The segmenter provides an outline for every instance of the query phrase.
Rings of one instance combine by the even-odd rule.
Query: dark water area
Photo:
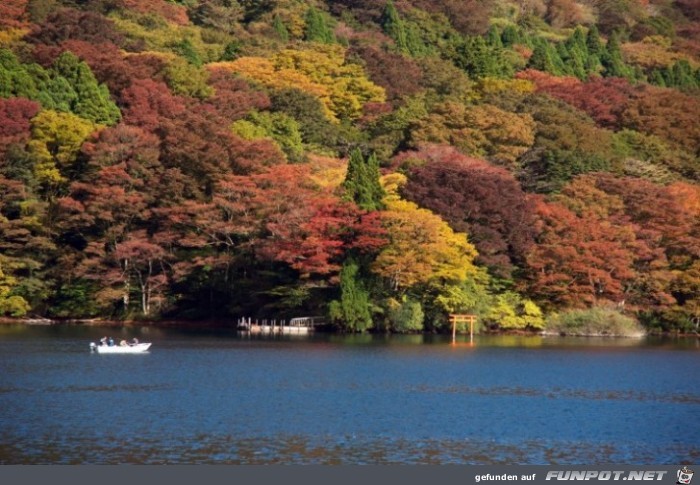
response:
[[[225,330],[136,328],[114,329],[74,326],[32,326],[0,325],[0,464],[451,464],[672,464],[700,462],[700,342],[695,339],[591,339],[500,336],[476,338],[474,347],[462,342],[455,346],[441,336],[374,336],[252,337]],[[105,335],[154,342],[150,352],[139,355],[99,355],[88,352],[88,343]]]

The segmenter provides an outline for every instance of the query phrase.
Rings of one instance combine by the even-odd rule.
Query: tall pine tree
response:
[[[64,52],[57,58],[52,67],[54,73],[65,78],[72,87],[77,96],[71,107],[71,111],[82,118],[99,124],[110,125],[116,124],[121,116],[119,109],[111,99],[106,86],[98,83],[88,65],[70,52]]]
[[[385,194],[383,189],[379,181],[380,174],[379,169],[379,164],[375,155],[371,155],[365,160],[359,148],[355,148],[351,153],[346,176],[343,185],[345,192],[345,196],[348,200],[352,200],[361,208],[369,211],[381,209],[383,207],[382,200]]]
[[[400,17],[398,12],[392,0],[388,0],[385,7],[380,23],[385,33],[394,40],[397,48],[400,52],[407,54],[409,53],[409,48],[406,30],[403,22]]]
[[[328,25],[324,15],[314,7],[310,7],[307,11],[305,21],[304,40],[314,42],[329,44],[335,42],[334,34]]]
[[[340,285],[341,293],[340,300],[331,301],[329,311],[331,319],[336,322],[346,331],[361,332],[372,328],[372,320],[370,310],[371,301],[370,303],[369,293],[365,288],[363,283],[359,275],[359,266],[354,260],[350,259],[344,263],[340,273]]]

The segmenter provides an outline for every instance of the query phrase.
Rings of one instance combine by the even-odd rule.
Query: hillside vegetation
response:
[[[698,332],[700,309],[700,0],[4,0],[0,5],[0,316],[41,315],[56,318],[232,318],[243,315],[266,318],[324,314],[344,331],[439,331],[447,327],[447,313],[477,313],[483,327],[494,330],[540,330],[549,315],[602,308],[635,318],[652,331]]]

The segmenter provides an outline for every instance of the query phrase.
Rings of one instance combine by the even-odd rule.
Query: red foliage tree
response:
[[[0,4],[0,29],[21,28],[28,27],[26,7],[27,9],[28,0],[4,0]]]
[[[624,108],[634,93],[634,89],[627,80],[620,78],[596,78],[584,83],[573,77],[557,77],[534,70],[527,70],[517,74],[517,78],[530,80],[534,82],[538,90],[567,103],[586,113],[601,126],[620,129],[621,125],[621,115]]]
[[[536,203],[537,221],[535,243],[527,258],[526,284],[528,293],[545,307],[554,308],[579,308],[605,302],[624,303],[626,285],[636,277],[633,268],[634,255],[627,246],[634,241],[634,234],[626,227],[619,228],[606,221],[600,221],[588,214],[577,215],[562,205],[538,199]]]
[[[264,172],[246,176],[229,174],[217,182],[211,202],[200,203],[191,201],[158,211],[173,238],[170,243],[183,248],[211,248],[215,251],[204,258],[199,258],[194,264],[214,266],[225,272],[235,265],[251,267],[257,262],[271,262],[283,263],[294,269],[305,279],[333,279],[337,276],[344,252],[352,248],[363,253],[373,251],[385,244],[384,231],[376,214],[361,212],[352,204],[340,200],[315,186],[309,179],[309,167],[301,165],[277,165]]]
[[[186,111],[186,102],[184,98],[173,95],[165,84],[148,79],[134,81],[131,86],[124,90],[121,94],[121,99],[123,119],[125,123],[141,127],[145,130],[153,132],[158,128],[164,119],[176,119]]]
[[[107,85],[111,93],[116,96],[124,89],[128,87],[134,79],[145,79],[155,76],[155,71],[140,69],[128,62],[116,45],[108,42],[98,43],[87,42],[82,40],[69,39],[57,45],[49,45],[39,44],[34,47],[33,56],[36,62],[46,67],[50,67],[62,52],[70,51],[88,64],[98,81]]]
[[[58,45],[69,39],[80,40],[90,43],[99,44],[108,42],[121,47],[125,47],[125,38],[116,28],[113,22],[106,17],[97,13],[88,11],[80,11],[68,8],[64,8],[51,13],[43,23],[34,27],[33,31],[24,39],[37,44]]]
[[[688,243],[687,236],[690,226],[685,219],[685,213],[667,188],[653,184],[648,181],[631,178],[617,178],[609,174],[599,174],[580,176],[563,189],[556,200],[581,217],[593,218],[604,224],[623,229],[635,235],[625,246],[632,252],[635,277],[625,283],[625,300],[630,308],[663,308],[675,303],[669,288],[672,277],[669,257],[683,245]]]
[[[30,120],[39,112],[40,108],[39,103],[22,98],[14,98],[6,99],[0,98],[0,166],[2,165],[2,161],[9,146],[15,144],[24,145],[29,139],[31,134],[30,129],[31,129]]]
[[[430,146],[418,151],[405,153],[401,157],[426,162],[410,170],[409,181],[403,191],[404,197],[442,216],[455,231],[466,232],[471,241],[477,248],[479,255],[476,262],[486,265],[499,277],[510,278],[515,267],[522,264],[533,242],[534,213],[532,204],[521,189],[518,183],[507,170],[493,166],[484,161],[467,157],[451,148]]]
[[[189,22],[186,7],[182,5],[178,5],[162,0],[119,0],[120,7],[125,9],[134,11],[143,14],[154,14],[160,16],[170,22],[180,25],[187,25]]]
[[[348,55],[358,55],[364,62],[365,68],[373,82],[385,88],[388,101],[397,101],[406,96],[410,96],[420,90],[423,75],[418,65],[412,60],[399,54],[385,51],[373,46],[354,46],[349,50]]]
[[[246,81],[233,77],[230,71],[219,69],[210,69],[209,85],[215,89],[215,95],[208,99],[207,104],[214,108],[221,117],[231,121],[233,121],[243,118],[252,110],[264,110],[270,108],[270,99],[265,93],[252,90]]]
[[[673,89],[644,85],[636,89],[633,95],[624,107],[624,111],[621,115],[621,124],[625,127],[664,138],[683,147],[696,155],[700,155],[700,120],[697,115],[700,111],[700,101],[698,97],[685,94]]]

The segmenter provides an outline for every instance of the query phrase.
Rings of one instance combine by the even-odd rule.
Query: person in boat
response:
[[[131,346],[132,345],[138,345],[139,341],[138,339],[134,337],[132,340]]]
[[[102,346],[106,346],[107,344],[107,337],[105,336],[100,339],[100,345]]]
[[[119,346],[123,347],[127,346],[127,344],[126,340],[122,339],[119,344]]]
[[[114,341],[112,337],[109,337],[108,342],[108,346],[114,346]]]

